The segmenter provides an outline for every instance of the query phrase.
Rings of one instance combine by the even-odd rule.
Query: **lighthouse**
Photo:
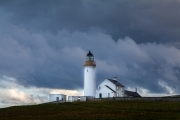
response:
[[[95,97],[95,93],[96,87],[95,88],[96,84],[96,78],[95,73],[96,63],[95,63],[93,54],[89,51],[89,52],[86,56],[86,60],[84,66],[84,96],[91,96]]]

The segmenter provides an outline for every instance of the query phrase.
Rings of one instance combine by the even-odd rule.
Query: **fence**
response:
[[[92,99],[95,101],[104,100],[119,100],[126,101],[133,100],[131,101],[135,100],[139,100],[152,101],[175,101],[179,102],[180,101],[180,97],[115,97],[111,98],[96,98]]]
[[[144,100],[145,101],[171,101],[172,103],[172,101],[176,102],[180,102],[180,97],[117,97],[103,98],[99,98],[87,97],[86,101],[96,101],[107,100],[111,100],[126,101],[139,101],[137,100],[142,101]],[[65,100],[67,101],[58,101],[48,102],[51,103],[59,103],[70,102],[74,102],[77,100],[73,101]]]

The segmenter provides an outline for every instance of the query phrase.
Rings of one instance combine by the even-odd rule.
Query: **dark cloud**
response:
[[[136,87],[149,90],[150,92],[169,93],[169,88],[171,88],[171,93],[178,93],[180,90],[177,85],[180,83],[179,76],[180,62],[179,37],[179,16],[180,3],[178,0],[170,1],[157,1],[153,0],[149,1],[119,0],[110,1],[106,0],[100,1],[85,0],[71,1],[67,0],[63,1],[35,0],[8,1],[2,0],[0,4],[0,15],[3,16],[0,22],[1,27],[0,32],[0,74],[17,79],[18,84],[28,87],[32,86],[49,88],[74,89],[83,88],[83,64],[88,50],[91,50],[95,57],[97,65],[97,85],[106,78],[117,76],[120,82],[126,86],[131,88]]]
[[[56,33],[60,30],[65,29],[72,31],[76,30],[87,31],[90,29],[95,27],[103,30],[103,32],[110,34],[116,40],[121,37],[130,36],[138,43],[155,42],[159,43],[160,42],[166,43],[170,41],[168,40],[174,41],[179,40],[179,24],[180,19],[179,15],[180,3],[178,0],[168,1],[163,0],[159,1],[155,0],[148,1],[120,0],[106,1],[86,0],[88,1],[80,0],[73,1],[71,0],[55,0],[51,1],[45,0],[26,0],[18,1],[13,0],[9,1],[2,1],[1,8],[8,13],[12,13],[9,18],[13,24],[20,25],[28,28],[29,29],[36,29],[46,31],[50,30]]]

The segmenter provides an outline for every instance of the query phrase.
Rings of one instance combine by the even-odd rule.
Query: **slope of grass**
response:
[[[21,106],[17,106],[6,108],[4,108],[0,109],[0,120],[46,120],[67,119],[90,119],[88,120],[95,119],[115,119],[132,120],[130,119],[137,120],[143,120],[164,119],[171,120],[180,119],[180,103],[178,102],[172,102],[152,101],[91,101],[87,102],[83,102],[61,103],[50,103],[38,105]]]

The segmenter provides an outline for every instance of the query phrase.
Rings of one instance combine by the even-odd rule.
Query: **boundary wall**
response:
[[[138,100],[153,101],[175,101],[180,102],[180,97],[114,97],[112,98],[94,98],[94,101],[105,100],[117,100],[128,101],[133,100],[131,101]]]

